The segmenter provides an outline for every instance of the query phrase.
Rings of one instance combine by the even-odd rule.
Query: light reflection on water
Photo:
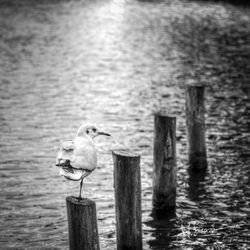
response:
[[[216,86],[208,87],[207,110],[208,145],[210,168],[206,174],[198,176],[187,172],[187,156],[184,115],[184,84],[187,79],[177,76],[183,71],[186,51],[173,38],[173,23],[185,23],[186,15],[194,15],[197,20],[207,14],[214,15],[215,21],[226,26],[230,18],[231,11],[221,6],[203,7],[195,3],[187,5],[181,2],[172,3],[162,2],[155,3],[130,1],[56,1],[52,3],[45,1],[38,3],[26,0],[2,4],[0,10],[0,87],[1,111],[0,115],[1,155],[0,167],[1,181],[1,230],[0,247],[23,247],[32,249],[36,247],[54,247],[60,249],[67,248],[68,242],[65,196],[78,193],[78,185],[62,179],[54,165],[55,157],[61,139],[70,139],[83,121],[93,121],[100,125],[113,135],[113,139],[98,138],[96,143],[99,153],[99,168],[86,179],[83,189],[86,196],[96,201],[98,212],[98,223],[102,249],[115,249],[115,221],[113,187],[113,169],[110,151],[115,148],[130,148],[142,155],[142,189],[143,231],[144,249],[165,249],[169,246],[174,249],[210,247],[217,243],[226,249],[238,242],[238,247],[243,250],[248,241],[249,226],[246,221],[249,216],[249,154],[246,149],[249,145],[249,120],[247,113],[249,109],[249,101],[242,93],[242,89],[227,84],[227,90],[216,81]],[[153,111],[165,108],[178,116],[177,138],[178,142],[178,196],[176,213],[162,217],[151,213],[151,194],[153,127]],[[237,128],[230,118],[234,116],[238,123]],[[229,235],[232,241],[225,239]],[[221,244],[221,236],[224,240]]]

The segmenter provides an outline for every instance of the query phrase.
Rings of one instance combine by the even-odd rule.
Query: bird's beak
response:
[[[102,131],[98,131],[99,136],[100,135],[111,136],[110,134]]]

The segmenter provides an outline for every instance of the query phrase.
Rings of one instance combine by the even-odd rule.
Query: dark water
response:
[[[99,138],[96,143],[99,153],[99,168],[84,181],[84,195],[96,201],[97,205],[101,248],[111,250],[116,248],[112,158],[110,153],[112,149],[129,147],[141,155],[143,226],[143,249],[248,249],[250,245],[250,178],[250,116],[250,89],[250,13],[248,9],[215,3],[171,1],[126,1],[122,0],[84,1],[0,1],[0,108],[1,150],[0,167],[1,182],[0,205],[0,249],[68,249],[68,240],[65,196],[77,194],[79,186],[61,178],[54,164],[61,140],[73,137],[78,126],[85,121],[93,121],[113,134],[113,139]],[[176,213],[157,218],[151,215],[153,130],[153,112],[163,108],[177,116],[178,160],[178,196]],[[184,108],[185,84],[201,83],[207,86],[206,109],[207,142],[209,161],[208,172],[198,175],[188,173]]]

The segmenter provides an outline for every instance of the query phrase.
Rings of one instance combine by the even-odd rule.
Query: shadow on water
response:
[[[205,198],[206,194],[207,194],[206,187],[206,176],[208,175],[208,171],[207,170],[201,171],[203,170],[196,171],[189,169],[188,172],[189,176],[188,183],[189,184],[187,190],[188,196],[191,201],[200,201]]]
[[[250,4],[250,2],[247,0],[189,0],[189,2],[193,2],[191,1],[197,2],[212,3],[229,3],[233,5],[240,6],[249,6]]]
[[[167,211],[163,210],[159,210],[153,209],[151,214],[152,220],[145,223],[145,224],[151,228],[152,228],[152,239],[147,242],[150,247],[150,249],[155,249],[159,250],[161,249],[165,249],[172,246],[172,242],[175,238],[174,237],[176,234],[177,229],[176,220],[177,216],[176,215],[176,211],[174,210]]]
[[[150,3],[155,4],[164,2],[164,0],[136,0],[139,2],[146,3]]]
[[[160,250],[161,249],[183,249],[184,246],[188,246],[189,243],[193,241],[197,243],[193,243],[201,246],[203,242],[200,242],[195,234],[195,230],[200,231],[203,229],[198,228],[199,219],[203,216],[201,211],[199,207],[199,203],[208,200],[210,196],[207,186],[209,183],[209,169],[196,171],[189,169],[187,170],[188,178],[188,185],[186,188],[187,198],[181,198],[181,194],[177,202],[177,210],[161,210],[153,209],[150,215],[153,219],[145,223],[145,224],[152,229],[151,239],[147,243],[150,247],[150,249]],[[192,219],[188,217],[192,213]]]
[[[250,71],[248,62],[250,58],[249,42],[250,32],[248,18],[243,16],[239,18],[236,11],[232,11],[227,21],[223,21],[223,19],[213,17],[209,14],[205,15],[198,20],[192,15],[189,15],[177,20],[172,24],[174,28],[172,35],[178,47],[178,49],[182,51],[185,58],[183,61],[183,76],[187,79],[192,79],[201,83],[210,84],[209,79],[219,79],[219,86],[225,85],[230,85],[235,87],[235,83],[243,88],[247,88],[250,75],[249,74]],[[237,19],[237,23],[231,24],[235,19]]]

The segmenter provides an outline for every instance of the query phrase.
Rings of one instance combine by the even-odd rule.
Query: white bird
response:
[[[56,166],[60,167],[60,174],[69,180],[76,181],[81,180],[80,185],[79,199],[81,199],[81,195],[83,179],[91,173],[97,166],[97,152],[94,143],[93,139],[99,135],[103,135],[110,136],[110,134],[99,130],[93,125],[82,125],[78,130],[76,136],[73,140],[70,140],[62,142],[61,147],[58,153],[56,160]]]

